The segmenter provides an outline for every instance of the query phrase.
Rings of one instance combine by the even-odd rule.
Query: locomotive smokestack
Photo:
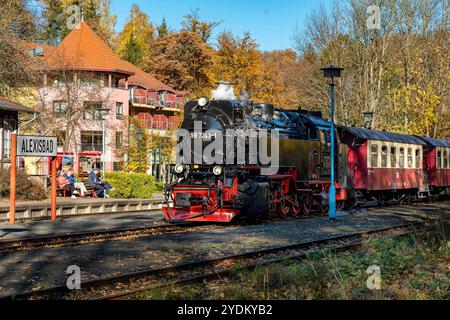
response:
[[[212,99],[215,100],[235,100],[236,98],[232,85],[234,83],[228,82],[218,82],[217,85],[218,85],[216,89],[212,91]]]

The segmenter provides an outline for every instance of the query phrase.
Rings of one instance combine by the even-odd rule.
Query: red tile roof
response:
[[[133,75],[134,73],[127,68],[125,64],[111,48],[83,21],[79,25],[75,27],[63,41],[59,45],[56,49],[52,50],[45,60],[51,69],[62,69],[99,71],[112,72],[125,75]]]
[[[127,69],[133,71],[134,75],[129,78],[129,85],[137,85],[143,87],[147,89],[164,90],[170,91],[176,93],[174,89],[160,81],[148,73],[145,72],[127,61],[124,61],[127,67]]]
[[[165,90],[180,94],[180,93],[127,61],[121,59],[84,21],[82,21],[78,26],[74,28],[64,40],[57,47],[48,45],[38,44],[28,44],[27,48],[33,48],[39,45],[44,49],[44,55],[42,59],[50,69],[64,69],[112,72],[122,74],[129,77],[129,84],[134,85],[138,85],[147,89],[160,90]]]

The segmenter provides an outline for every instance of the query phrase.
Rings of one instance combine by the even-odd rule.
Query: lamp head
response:
[[[143,136],[143,132],[141,128],[138,128],[137,131],[137,137],[138,141],[142,141]]]
[[[339,67],[333,66],[327,66],[320,69],[324,72],[324,77],[329,78],[341,77],[341,71],[345,69]]]
[[[365,117],[367,120],[371,120],[373,117],[373,112],[369,111],[367,111],[363,112],[364,119]]]

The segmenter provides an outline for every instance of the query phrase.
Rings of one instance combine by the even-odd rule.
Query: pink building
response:
[[[37,92],[38,104],[36,108],[40,111],[40,134],[47,134],[58,132],[59,150],[65,156],[61,159],[63,165],[73,166],[76,172],[84,175],[95,166],[100,167],[103,144],[105,144],[105,171],[120,170],[125,159],[120,153],[120,148],[127,137],[129,123],[126,116],[137,116],[152,120],[148,126],[149,130],[172,130],[184,98],[182,95],[130,63],[119,58],[116,54],[85,22],[81,22],[57,47],[34,45],[33,53],[41,59],[45,66],[41,85]],[[46,159],[40,159],[42,165],[38,166],[36,173],[46,173]],[[103,136],[103,124],[106,128]],[[155,123],[153,119],[160,119]]]

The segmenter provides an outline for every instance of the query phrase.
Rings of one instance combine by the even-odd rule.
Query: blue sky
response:
[[[121,30],[128,16],[132,3],[136,4],[149,15],[151,22],[159,24],[164,16],[169,26],[178,30],[183,16],[193,8],[199,8],[201,17],[207,21],[222,21],[221,25],[217,29],[215,34],[224,29],[230,30],[237,35],[242,35],[244,31],[249,31],[254,39],[259,43],[262,50],[284,49],[292,47],[292,36],[297,24],[302,25],[309,13],[321,3],[330,6],[331,0],[316,1],[312,0],[230,0],[223,1],[213,0],[136,0],[132,1],[122,0],[112,0],[112,12],[117,15],[117,31]]]

